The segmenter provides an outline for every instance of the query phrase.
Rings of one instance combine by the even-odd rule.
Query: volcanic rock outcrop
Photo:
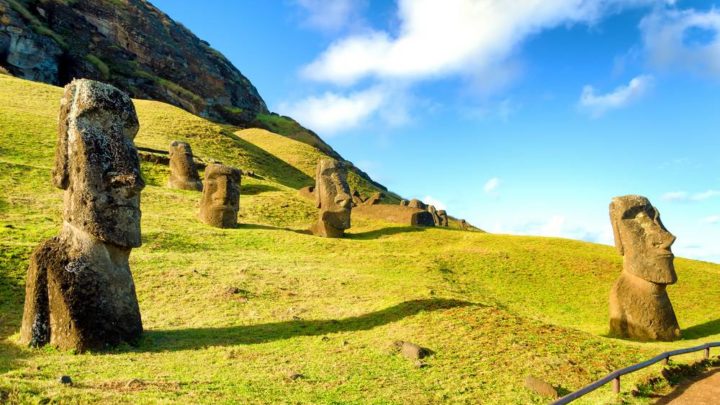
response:
[[[66,86],[61,105],[53,184],[64,190],[63,226],[59,235],[41,244],[32,254],[27,276],[25,304],[21,332],[21,342],[36,347],[50,344],[60,348],[80,351],[102,349],[125,342],[135,343],[142,333],[142,323],[133,280],[128,262],[131,249],[141,245],[140,218],[140,193],[145,185],[140,175],[139,159],[133,141],[139,127],[134,107],[129,97],[112,86],[88,80],[77,80]]]
[[[169,147],[169,153],[170,159],[169,163],[170,169],[170,175],[168,185],[171,188],[201,191],[203,187],[201,179],[199,177],[193,158],[192,150],[189,144],[185,142],[173,141]]]
[[[238,169],[217,163],[213,163],[206,167],[204,184],[200,207],[199,217],[202,222],[215,227],[224,228],[231,228],[237,226],[237,219],[239,208],[241,173]]]
[[[329,158],[319,160],[316,171],[316,185],[314,190],[317,207],[320,211],[318,221],[312,226],[311,231],[314,235],[335,238],[343,237],[345,230],[350,228],[351,222],[352,199],[346,177],[346,170],[342,162]]]
[[[671,341],[680,337],[680,329],[673,308],[666,290],[667,285],[674,284],[677,280],[673,262],[674,257],[670,249],[676,238],[663,226],[658,212],[645,197],[634,195],[613,198],[610,207],[610,217],[613,229],[616,248],[623,257],[623,271],[611,290],[610,297],[610,333],[617,336],[641,340],[654,340]]]

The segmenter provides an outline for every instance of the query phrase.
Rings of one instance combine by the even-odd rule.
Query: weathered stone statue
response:
[[[676,238],[662,224],[658,212],[645,197],[634,195],[613,198],[610,208],[610,217],[613,229],[616,248],[623,257],[623,271],[611,290],[610,297],[610,333],[617,336],[643,340],[655,340],[670,341],[680,337],[680,329],[671,303],[666,290],[667,284],[674,284],[677,280],[673,262],[674,257],[670,249]]]
[[[193,154],[190,146],[187,142],[172,141],[169,148],[170,162],[170,175],[167,187],[186,190],[194,190],[201,191],[203,186],[197,171],[193,158]]]
[[[139,127],[135,109],[129,97],[112,86],[89,80],[76,80],[66,86],[61,105],[53,184],[64,190],[63,226],[59,235],[41,244],[32,254],[27,277],[25,304],[20,338],[23,343],[36,347],[51,344],[64,350],[73,349],[80,351],[101,349],[124,342],[135,343],[142,333],[142,323],[133,280],[128,263],[131,248],[141,246],[140,217],[140,193],[145,185],[140,175],[139,159],[133,141]]]
[[[443,227],[447,227],[449,226],[448,221],[448,216],[446,210],[437,210],[437,215],[439,219],[439,225],[437,225]]]
[[[375,205],[380,204],[381,201],[384,196],[385,195],[381,192],[375,192],[363,203],[366,205]]]
[[[417,199],[413,199],[409,201],[407,206],[411,208],[415,208],[425,210],[427,210],[427,205],[421,201]]]
[[[214,163],[207,166],[205,170],[205,178],[200,208],[199,217],[203,222],[212,226],[222,228],[230,228],[237,225],[237,219],[239,208],[241,173],[238,169],[217,163]]]
[[[353,202],[353,206],[356,206],[363,205],[366,201],[360,194],[357,190],[352,190],[351,195]]]
[[[437,209],[433,206],[435,205],[428,205],[427,207],[427,211],[432,215],[435,226],[441,226],[440,223],[441,222]]]
[[[317,208],[320,208],[319,219],[312,227],[311,231],[314,235],[335,238],[343,237],[345,230],[350,228],[351,222],[352,199],[346,179],[345,166],[340,162],[329,158],[319,160],[316,172],[316,183],[315,192]]]

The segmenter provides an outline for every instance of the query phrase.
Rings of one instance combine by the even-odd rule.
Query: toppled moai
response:
[[[646,197],[634,195],[613,198],[610,207],[610,217],[613,229],[616,248],[623,257],[623,270],[610,292],[610,333],[616,336],[641,340],[653,340],[670,341],[680,338],[680,329],[673,308],[665,287],[678,281],[674,268],[674,256],[670,249],[676,238],[662,224],[659,213]]]
[[[446,210],[437,210],[437,215],[439,219],[439,224],[438,226],[444,227],[448,227],[449,225],[448,216]]]
[[[25,303],[20,338],[23,343],[35,347],[50,344],[64,350],[73,349],[80,351],[104,349],[125,342],[133,344],[141,337],[143,328],[134,284],[128,261],[132,248],[141,246],[140,217],[140,193],[145,185],[140,174],[139,158],[133,140],[139,128],[137,116],[131,98],[113,86],[89,80],[73,80],[65,89],[61,104],[55,162],[52,179],[55,186],[64,190],[63,224],[59,235],[42,243],[32,254],[27,274]]]
[[[170,167],[170,176],[168,182],[168,187],[177,189],[201,191],[203,186],[193,159],[193,155],[192,150],[189,144],[185,142],[174,141],[169,145]]]
[[[410,200],[407,206],[411,208],[415,208],[425,210],[427,210],[427,205],[421,201],[417,199],[414,199]]]
[[[363,198],[357,190],[353,190],[351,194],[353,202],[353,206],[357,206],[362,205],[367,201]]]
[[[224,228],[231,228],[236,226],[239,209],[241,174],[240,170],[232,167],[217,163],[212,163],[206,167],[203,191],[200,207],[199,217],[202,222],[215,227]]]
[[[385,195],[381,192],[375,192],[363,203],[366,205],[375,205],[380,204],[381,201],[384,196]]]
[[[317,207],[320,211],[318,221],[312,226],[311,231],[314,235],[333,238],[343,237],[345,230],[350,228],[351,222],[352,199],[346,177],[346,170],[343,163],[336,160],[327,158],[319,160],[316,172],[316,179],[315,194]]]

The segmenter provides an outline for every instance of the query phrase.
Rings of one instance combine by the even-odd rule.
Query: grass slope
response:
[[[24,278],[29,252],[43,240],[56,234],[61,224],[62,192],[50,186],[59,89],[0,75],[0,236],[0,402],[129,403],[440,403],[542,403],[546,400],[522,388],[525,375],[534,374],[569,392],[611,371],[670,349],[720,339],[718,265],[677,259],[679,283],[668,290],[687,338],[675,343],[641,343],[607,338],[607,293],[621,269],[621,259],[611,247],[561,239],[497,235],[438,228],[409,228],[356,217],[348,238],[337,241],[299,233],[317,216],[311,203],[298,197],[294,188],[305,183],[312,158],[309,151],[269,133],[218,126],[161,103],[136,101],[142,127],[137,144],[164,149],[171,139],[189,140],[200,157],[228,162],[263,175],[264,180],[243,179],[239,228],[226,230],[210,228],[195,220],[200,193],[166,189],[167,167],[142,163],[149,184],[142,194],[143,247],[133,250],[131,263],[146,332],[139,347],[121,347],[111,352],[78,355],[49,348],[31,350],[16,344],[22,311]],[[391,351],[394,340],[409,340],[436,351],[421,369]],[[608,386],[580,403],[616,402]],[[623,380],[624,389],[657,370],[658,366]],[[71,375],[76,385],[66,388],[56,382],[62,374]],[[630,402],[647,402],[624,394]]]

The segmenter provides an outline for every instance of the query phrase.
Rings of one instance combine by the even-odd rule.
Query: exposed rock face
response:
[[[319,219],[312,227],[311,231],[314,235],[335,238],[343,237],[345,230],[350,228],[351,222],[352,199],[346,177],[346,169],[342,163],[333,159],[321,159],[318,163],[316,174],[316,182],[315,193],[317,208],[320,208]]]
[[[610,217],[613,228],[616,248],[623,257],[623,271],[610,292],[610,331],[612,335],[641,340],[654,340],[671,341],[680,337],[680,329],[671,303],[666,290],[667,284],[674,284],[677,280],[673,262],[674,257],[670,249],[676,238],[663,226],[658,212],[645,197],[634,195],[613,198],[610,208]]]
[[[258,113],[267,113],[266,105],[253,85],[222,55],[145,0],[127,0],[113,3],[96,0],[77,0],[70,2],[60,0],[16,1],[0,0],[0,64],[17,76],[54,84],[65,84],[75,76],[107,81],[136,97],[165,101],[197,114],[228,121],[249,122]]]
[[[170,162],[170,175],[168,183],[168,187],[172,188],[188,190],[194,190],[201,191],[203,186],[198,174],[193,158],[193,154],[190,145],[184,142],[174,141],[170,144],[169,150]]]
[[[140,246],[140,192],[145,185],[140,176],[139,161],[133,140],[138,130],[138,122],[133,105],[128,96],[111,86],[87,80],[77,80],[66,86],[61,105],[55,167],[53,171],[53,183],[64,190],[64,223],[60,235],[45,242],[36,249],[31,258],[26,286],[26,295],[20,341],[33,346],[41,346],[49,343],[62,349],[101,349],[124,342],[134,343],[142,334],[142,324],[133,281],[128,262],[131,249]]]
[[[410,200],[407,206],[411,208],[415,208],[425,210],[427,209],[427,205],[421,201],[417,199],[414,199]]]
[[[205,223],[215,227],[224,228],[230,228],[237,225],[237,219],[239,208],[241,173],[238,169],[216,163],[207,166],[205,172],[205,178],[200,208],[199,218]]]
[[[448,216],[446,210],[438,210],[437,213],[438,219],[439,217],[439,222],[438,226],[444,227],[448,227],[449,225]]]

